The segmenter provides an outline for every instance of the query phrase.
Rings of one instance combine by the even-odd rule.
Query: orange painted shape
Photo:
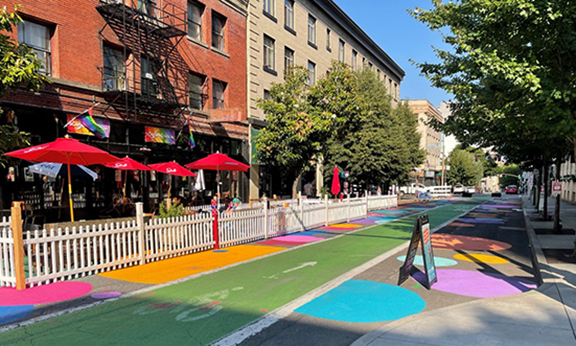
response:
[[[455,259],[472,262],[478,263],[493,264],[503,264],[510,263],[510,261],[504,258],[496,256],[483,254],[475,254],[466,253],[462,254],[457,254],[453,256]]]
[[[104,277],[132,282],[150,284],[159,284],[175,280],[199,273],[223,267],[232,264],[284,250],[287,248],[256,245],[241,245],[232,247],[226,248],[227,252],[217,252],[207,251],[174,258],[153,262],[143,265],[126,268],[99,274]]]
[[[475,225],[466,223],[457,222],[453,222],[448,225],[448,226],[463,227],[475,227]]]

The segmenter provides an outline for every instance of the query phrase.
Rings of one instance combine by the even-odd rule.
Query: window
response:
[[[345,43],[343,40],[339,40],[339,51],[338,55],[339,57],[339,61],[344,62],[345,60]]]
[[[264,12],[265,12],[273,16],[274,16],[274,0],[263,0],[263,8]]]
[[[368,66],[371,71],[373,68],[373,64],[370,62],[368,62]]]
[[[366,66],[366,58],[363,57],[362,60],[362,67],[365,68]]]
[[[198,41],[202,41],[202,18],[204,10],[204,6],[201,5],[195,2],[188,2],[188,36]]]
[[[399,89],[397,83],[394,83],[394,98],[396,101],[399,97]]]
[[[225,49],[225,41],[224,39],[226,19],[223,17],[213,12],[212,19],[212,47],[222,51],[226,50]]]
[[[51,58],[50,35],[50,31],[48,27],[27,21],[23,21],[18,24],[18,41],[25,44],[34,51],[38,59],[43,62],[43,66],[38,72],[48,75],[51,75]]]
[[[294,30],[294,1],[292,0],[285,0],[284,14],[285,18],[285,26],[290,29]]]
[[[316,64],[311,61],[308,61],[309,76],[308,85],[311,86],[315,83],[316,75]]]
[[[390,95],[394,96],[393,95],[392,82],[392,79],[389,78],[389,88],[388,88]]]
[[[141,57],[141,91],[143,95],[156,96],[159,94],[158,83],[158,66],[155,61],[145,57]]]
[[[154,17],[155,17],[155,10],[156,6],[154,0],[138,0],[138,10],[143,13],[149,16]]]
[[[377,76],[378,80],[381,80],[381,72],[378,68],[377,70]]]
[[[265,101],[273,99],[272,98],[269,90],[264,90],[264,93],[263,98]]]
[[[104,46],[103,49],[104,66],[103,67],[103,88],[106,90],[125,90],[124,78],[125,74],[125,66],[124,62],[123,53],[119,50],[112,48],[108,46]]]
[[[308,20],[308,42],[315,45],[316,43],[316,19],[313,17],[309,15]]]
[[[224,96],[226,87],[226,83],[217,80],[213,80],[213,109],[221,109],[225,108],[225,103]]]
[[[351,60],[352,69],[355,70],[357,69],[357,60],[358,52],[354,50],[352,50],[352,62]]]
[[[265,35],[264,36],[264,68],[274,71],[275,67],[274,61],[275,59],[274,46],[275,48],[275,41],[271,38]]]
[[[326,43],[327,41],[326,46],[327,50],[331,51],[331,41],[330,43],[331,30],[327,28],[327,34]]]
[[[285,75],[293,66],[294,68],[294,51],[287,47],[285,47],[284,62],[284,71]]]
[[[205,78],[194,74],[189,74],[189,104],[190,108],[202,110],[203,108],[203,87]]]

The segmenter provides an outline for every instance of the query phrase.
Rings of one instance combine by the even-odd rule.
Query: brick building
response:
[[[0,102],[2,107],[13,110],[20,129],[31,134],[33,144],[47,142],[67,134],[121,157],[127,155],[146,164],[174,160],[186,164],[218,150],[246,163],[249,151],[248,140],[246,78],[246,36],[247,0],[92,0],[88,1],[70,0],[7,0],[2,3],[10,9],[16,4],[22,5],[19,11],[24,21],[13,33],[13,38],[32,47],[45,63],[44,71],[53,82],[35,93],[20,90],[6,95]],[[75,184],[87,207],[107,204],[113,192],[123,179],[114,170],[98,168],[101,178],[94,184]],[[27,199],[25,191],[36,193],[40,191],[42,183],[39,177],[26,177],[23,163],[16,170],[16,181],[3,186],[3,200]],[[69,119],[93,106],[93,117],[108,131],[108,138],[102,139],[87,135],[75,124],[63,128]],[[128,177],[128,183],[138,180],[136,186],[144,186],[143,195],[157,201],[165,187],[165,177],[145,174]],[[248,194],[248,177],[243,173],[221,173],[222,190],[246,198]],[[174,189],[178,194],[189,193],[189,182],[178,180]],[[208,190],[215,190],[215,172],[206,171],[205,176]],[[193,150],[188,144],[188,122],[197,145]]]
[[[417,130],[421,135],[420,148],[426,151],[426,157],[425,162],[417,168],[416,174],[420,182],[428,186],[441,185],[442,163],[442,153],[443,137],[442,133],[437,131],[428,124],[429,120],[433,118],[443,123],[443,116],[439,109],[434,106],[427,100],[404,100],[408,105],[410,109],[415,115],[418,121]]]

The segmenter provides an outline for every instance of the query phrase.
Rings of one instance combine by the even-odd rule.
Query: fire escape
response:
[[[159,0],[100,0],[96,8],[107,23],[99,32],[105,42],[112,43],[104,46],[104,61],[101,67],[103,93],[109,107],[114,108],[125,120],[137,122],[142,117],[159,117],[168,120],[177,118],[187,105],[188,70],[176,47],[187,34],[187,11],[167,2],[161,7],[156,5]],[[105,34],[111,32],[106,28],[110,28],[117,38],[108,39]],[[117,40],[120,46],[113,44]]]

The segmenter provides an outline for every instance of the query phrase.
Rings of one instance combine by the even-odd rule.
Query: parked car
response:
[[[510,185],[506,187],[505,193],[508,194],[517,194],[518,192],[517,186],[515,185]]]
[[[400,193],[403,194],[414,194],[418,191],[419,192],[425,192],[429,191],[429,188],[424,185],[420,183],[419,183],[417,187],[415,183],[413,183],[409,185],[411,186],[406,186],[400,187]]]
[[[453,186],[453,193],[456,194],[460,194],[464,192],[464,186],[462,184],[458,183]]]
[[[470,194],[472,194],[476,193],[476,188],[473,186],[470,186],[466,187],[465,191]]]

